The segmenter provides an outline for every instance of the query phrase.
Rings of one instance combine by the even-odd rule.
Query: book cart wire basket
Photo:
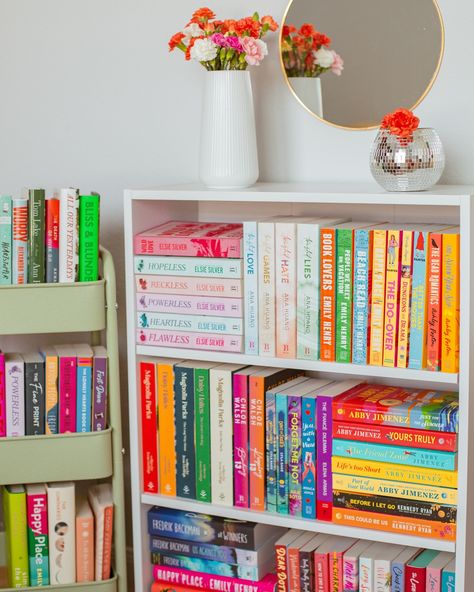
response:
[[[114,576],[108,580],[94,583],[47,586],[37,589],[74,592],[127,592],[123,465],[119,368],[115,267],[111,254],[101,247],[100,254],[102,262],[103,278],[96,282],[63,284],[33,284],[5,286],[0,287],[0,336],[58,333],[90,332],[92,345],[99,345],[103,331],[108,354],[109,398],[109,428],[101,432],[78,433],[48,436],[31,436],[0,439],[0,485],[23,483],[111,479],[114,499]],[[11,589],[1,589],[6,592]]]
[[[147,511],[154,505],[311,531],[452,552],[456,552],[456,592],[466,592],[474,576],[474,563],[469,560],[474,551],[474,514],[468,509],[474,495],[473,434],[474,406],[470,401],[474,389],[471,359],[474,342],[474,324],[471,319],[474,306],[474,265],[472,256],[474,244],[474,208],[472,203],[473,187],[457,186],[439,186],[428,192],[410,193],[385,193],[374,185],[290,183],[260,183],[246,190],[209,190],[198,184],[164,187],[154,190],[126,190],[124,203],[129,377],[130,431],[135,584],[136,590],[148,590],[152,580],[147,529]],[[368,529],[213,504],[163,495],[145,494],[143,489],[140,408],[137,363],[140,359],[152,361],[152,357],[301,369],[314,376],[343,380],[348,377],[365,379],[383,384],[459,391],[460,405],[458,511],[456,541]],[[445,223],[460,225],[461,270],[460,337],[460,372],[452,374],[420,370],[253,356],[241,353],[211,352],[168,347],[160,347],[136,343],[136,300],[134,270],[134,235],[171,220],[234,222],[260,219],[275,215],[294,216],[345,216],[355,220],[382,220],[397,223]]]

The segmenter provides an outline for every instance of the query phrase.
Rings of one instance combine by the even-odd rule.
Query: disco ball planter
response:
[[[393,134],[387,129],[380,130],[373,144],[370,157],[370,166],[372,174],[377,183],[387,191],[420,191],[427,190],[438,182],[443,172],[445,165],[445,156],[442,144],[437,132],[431,128],[420,128],[413,131],[409,138],[401,138]]]

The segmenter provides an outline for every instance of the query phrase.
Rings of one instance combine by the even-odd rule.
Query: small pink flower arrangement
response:
[[[213,11],[208,8],[202,8],[194,12],[191,20],[184,29],[172,36],[169,42],[170,52],[177,48],[185,54],[185,59],[198,61],[208,70],[246,70],[249,65],[259,65],[268,53],[267,46],[263,38],[269,31],[274,32],[278,29],[278,25],[271,16],[260,17],[258,13],[238,20],[217,20]]]

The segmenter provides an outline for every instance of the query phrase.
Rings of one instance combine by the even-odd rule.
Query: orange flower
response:
[[[310,23],[304,23],[300,28],[299,32],[302,36],[307,37],[314,37],[317,33],[317,32],[314,28],[314,26]]]
[[[322,33],[320,33],[316,31],[314,31],[313,40],[313,47],[314,49],[319,48],[322,46],[330,47],[329,46],[331,43],[331,38]]]
[[[295,32],[296,32],[296,27],[293,25],[284,25],[282,31],[283,38],[284,37],[286,37],[290,35]]]
[[[192,22],[206,22],[211,19],[215,18],[215,14],[211,9],[204,7],[195,11],[192,17]]]
[[[256,38],[260,37],[261,26],[260,22],[255,20],[251,17],[246,17],[236,22],[235,27],[235,32],[240,36],[247,35]]]
[[[395,135],[400,138],[408,139],[412,137],[413,133],[418,127],[420,122],[419,118],[414,115],[413,112],[407,109],[400,108],[400,109],[386,115],[383,119],[380,128],[389,130],[390,134]]]
[[[222,28],[222,32],[225,33],[225,32],[234,33],[236,32],[236,29],[237,21],[233,19],[227,19],[223,21]]]
[[[176,47],[180,45],[185,36],[182,32],[179,32],[174,35],[171,38],[168,43],[170,52],[174,50]]]
[[[278,29],[278,25],[272,16],[268,15],[266,16],[265,16],[261,19],[261,23],[264,25],[268,25],[268,29],[273,32],[274,32]]]

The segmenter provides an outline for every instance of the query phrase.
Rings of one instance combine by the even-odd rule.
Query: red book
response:
[[[427,298],[427,369],[434,371],[439,371],[441,363],[441,294],[442,262],[442,234],[430,233],[428,240],[428,275]]]
[[[276,592],[288,592],[288,546],[294,542],[301,534],[301,531],[297,529],[292,529],[287,532],[279,539],[276,541],[275,546],[276,570],[277,582]]]
[[[432,550],[424,550],[406,565],[405,570],[405,592],[426,592],[427,588],[426,583],[426,579],[427,567],[430,563],[441,552]]]
[[[300,549],[306,545],[315,535],[311,532],[305,532],[297,537],[288,547],[288,589],[292,592],[300,592],[301,588],[300,585],[301,581],[300,576]]]
[[[320,255],[321,259],[320,278],[320,360],[331,362],[335,361],[335,314],[336,266],[336,232],[335,228],[325,228],[320,230]]]
[[[141,361],[139,375],[140,384],[141,406],[142,434],[142,453],[143,491],[149,493],[158,493],[158,464],[157,435],[158,433],[157,418],[156,375],[154,363],[146,362]]]

